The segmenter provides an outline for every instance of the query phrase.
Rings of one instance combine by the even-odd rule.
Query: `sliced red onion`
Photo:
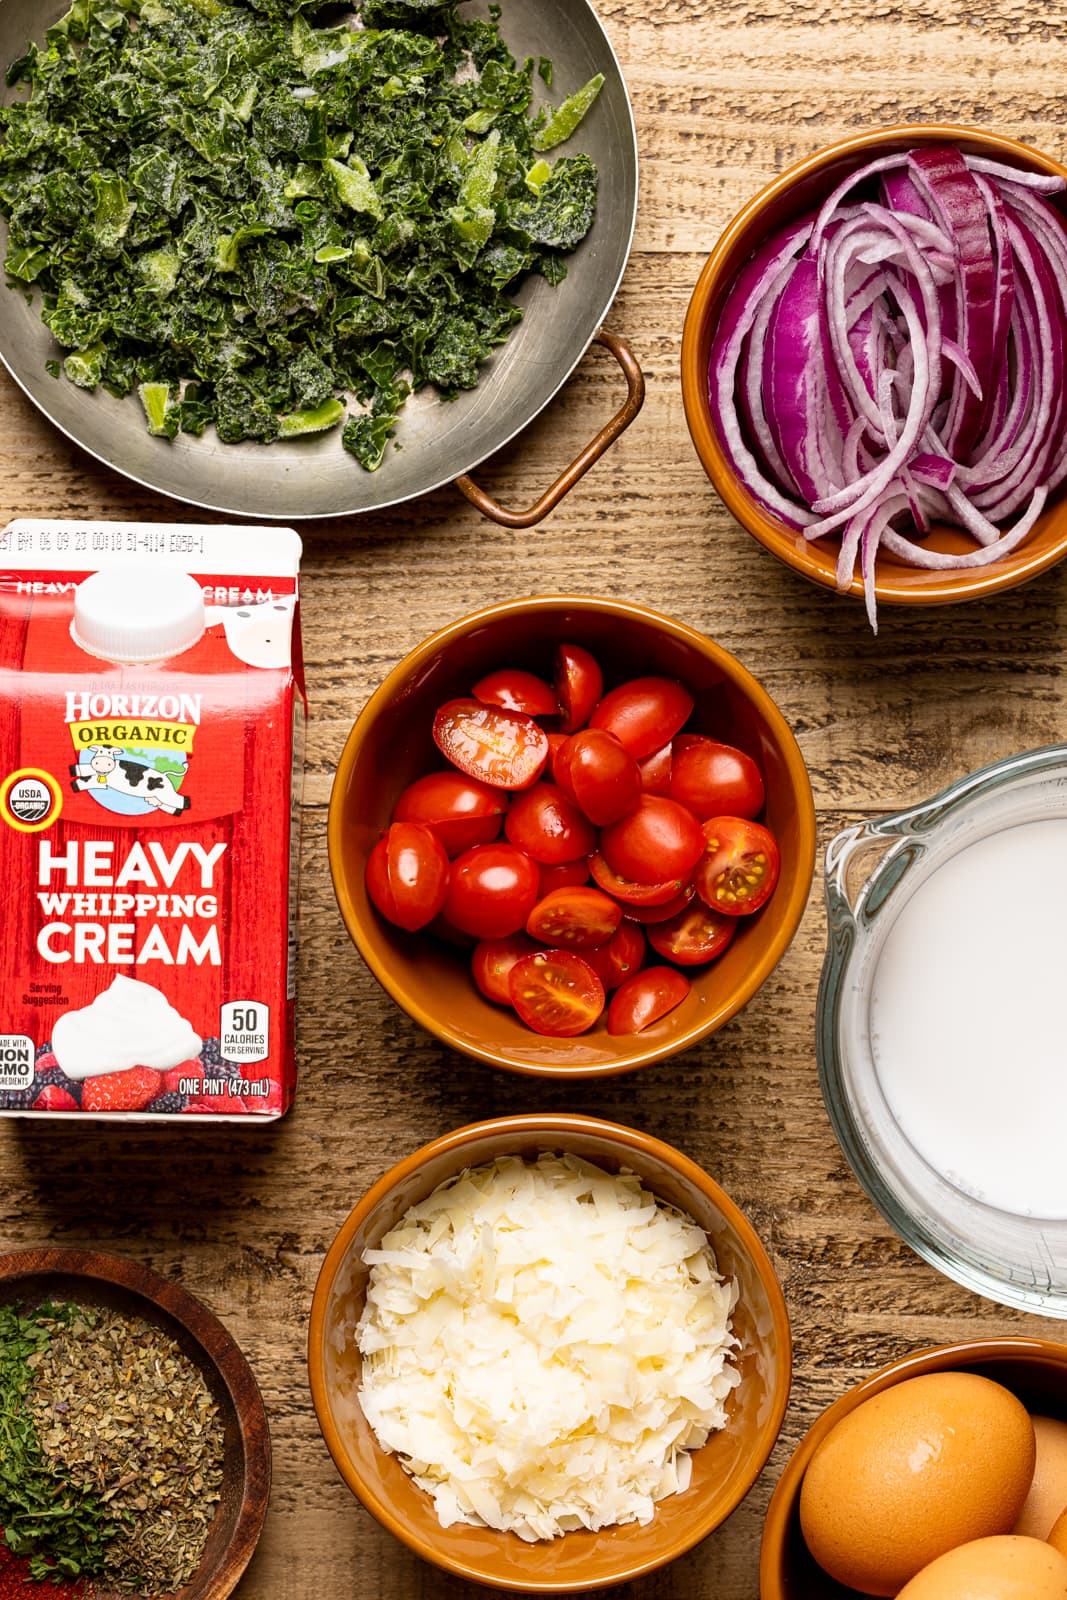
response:
[[[959,151],[948,147],[931,147],[910,153],[910,168],[917,185],[935,215],[954,238],[957,267],[954,285],[956,300],[955,332],[946,319],[946,332],[967,355],[977,373],[977,394],[965,383],[953,386],[943,442],[952,454],[966,454],[977,436],[983,415],[982,394],[992,380],[991,364],[995,321],[995,269],[987,207],[980,188]]]
[[[809,539],[840,535],[837,586],[847,589],[859,567],[871,621],[875,627],[875,564],[879,549],[925,569],[952,570],[985,565],[1014,550],[1030,532],[1051,492],[1067,478],[1067,225],[1046,197],[1067,190],[1065,182],[937,145],[869,162],[840,182],[818,211],[768,240],[741,271],[727,298],[713,342],[708,391],[723,447],[740,479],[759,502]],[[976,549],[958,556],[932,551],[921,540],[935,521],[954,523],[975,538]]]
[[[795,257],[801,253],[810,235],[811,223],[795,224],[765,244],[741,271],[728,296],[714,337],[709,363],[709,405],[724,448],[742,480],[757,499],[793,527],[802,527],[815,518],[811,511],[788,498],[769,479],[743,437],[734,401],[737,368],[745,341],[768,293],[779,291],[790,275]]]
[[[892,553],[916,566],[934,570],[957,570],[988,565],[1017,547],[1031,530],[1043,509],[1047,499],[1047,490],[1043,486],[1035,491],[1031,504],[1024,516],[995,543],[961,555],[951,555],[924,547],[911,541],[896,531],[888,530],[883,536],[883,544]]]
[[[951,486],[957,469],[955,464],[949,457],[933,454],[920,454],[913,458],[908,469],[913,477],[925,485],[945,491]]]
[[[943,337],[942,344],[942,354],[956,366],[973,394],[980,402],[983,398],[982,385],[975,368],[967,352],[952,340]]]
[[[973,172],[986,174],[996,179],[1017,184],[1038,194],[1050,195],[1063,192],[1064,182],[1055,176],[1043,174],[997,162],[979,156],[968,156],[964,159]]]

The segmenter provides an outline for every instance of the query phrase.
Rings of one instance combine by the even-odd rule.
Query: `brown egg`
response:
[[[1067,1558],[1067,1510],[1065,1510],[1054,1524],[1047,1537],[1047,1542]]]
[[[1046,1540],[1054,1522],[1067,1507],[1067,1423],[1036,1414],[1032,1417],[1036,1442],[1036,1459],[1033,1480],[1019,1517],[1012,1530],[1016,1534]]]
[[[951,1548],[984,1536],[1010,1533],[1021,1508],[1032,1478],[1035,1454],[1034,1431],[1026,1409],[1006,1388],[983,1377],[963,1372],[942,1372],[907,1379],[870,1398],[838,1422],[813,1455],[801,1487],[800,1518],[805,1539],[815,1560],[838,1581],[871,1596],[893,1597],[922,1568]]]
[[[900,1591],[898,1600],[1067,1600],[1067,1559],[1044,1542],[1027,1537],[1008,1535],[975,1540],[949,1551],[927,1566]]]

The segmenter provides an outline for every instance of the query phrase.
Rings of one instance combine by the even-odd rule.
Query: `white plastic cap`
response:
[[[142,663],[172,658],[193,646],[205,631],[205,610],[201,585],[191,576],[175,568],[136,562],[103,568],[85,579],[76,589],[72,635],[76,643],[90,654],[117,663]]]

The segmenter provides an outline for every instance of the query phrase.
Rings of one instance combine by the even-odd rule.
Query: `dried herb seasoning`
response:
[[[45,1306],[26,1314],[0,1307],[0,1522],[8,1548],[17,1555],[29,1557],[29,1576],[97,1579],[106,1590],[153,1596],[171,1593],[185,1585],[198,1567],[221,1492],[225,1431],[202,1373],[166,1332],[136,1316],[69,1305]]]
[[[94,1576],[104,1570],[106,1547],[114,1529],[107,1512],[91,1494],[55,1478],[37,1435],[28,1400],[34,1381],[33,1364],[48,1347],[54,1329],[63,1325],[78,1309],[70,1306],[47,1306],[23,1316],[12,1306],[0,1306],[0,1522],[7,1548],[17,1556],[28,1556],[30,1576],[40,1579],[57,1573],[65,1577]]]
[[[95,1497],[118,1526],[105,1551],[105,1580],[117,1590],[154,1595],[172,1592],[187,1583],[199,1564],[222,1488],[224,1433],[217,1406],[199,1369],[167,1333],[141,1319],[106,1310],[72,1319],[54,1329],[49,1343],[30,1358],[35,1376],[28,1403],[41,1446],[52,1470]]]

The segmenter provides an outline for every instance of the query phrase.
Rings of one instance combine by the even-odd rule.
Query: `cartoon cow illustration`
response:
[[[72,788],[77,792],[87,792],[111,809],[111,796],[118,796],[127,802],[121,809],[137,810],[142,809],[161,810],[171,815],[179,815],[189,807],[189,797],[178,792],[169,774],[158,772],[144,762],[131,757],[120,747],[98,744],[87,747],[79,760],[71,765]]]

